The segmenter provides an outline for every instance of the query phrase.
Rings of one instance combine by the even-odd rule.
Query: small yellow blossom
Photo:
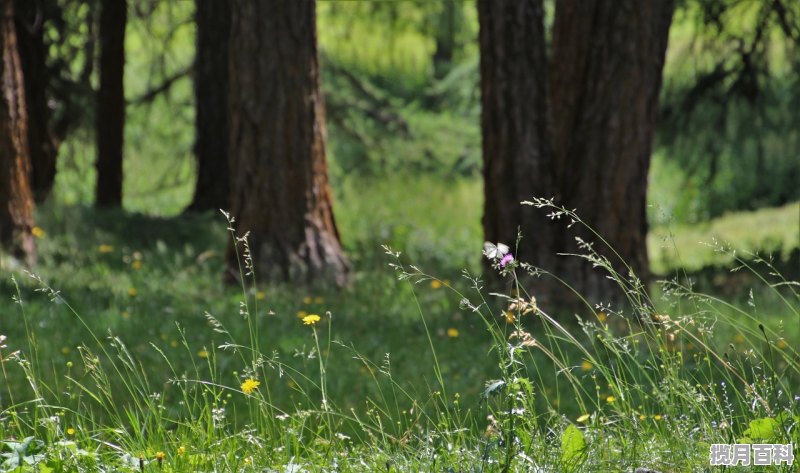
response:
[[[511,311],[505,311],[504,314],[506,323],[511,324],[512,324],[516,321],[516,317],[514,313]]]
[[[788,346],[785,340],[785,339],[782,338],[778,340],[777,345],[778,348],[784,349]]]
[[[609,403],[614,403],[616,400],[617,399],[613,396],[609,396],[606,398],[606,402]]]
[[[128,290],[128,295],[131,297],[136,297],[138,294],[137,288],[131,287]]]
[[[184,455],[186,451],[186,449],[184,446],[180,446],[177,450],[177,454],[180,455]]]
[[[315,314],[311,314],[302,318],[303,323],[306,325],[313,325],[317,322],[321,320],[320,316]]]
[[[607,314],[605,312],[601,311],[596,314],[597,318],[600,322],[604,322],[607,318]]]
[[[297,315],[297,317],[301,319],[305,318],[308,314],[307,312],[303,310],[299,310],[296,315]]]
[[[31,229],[31,231],[32,235],[36,238],[40,239],[44,237],[46,233],[41,227],[35,226]]]
[[[260,382],[252,378],[247,378],[241,385],[242,392],[249,395],[257,390],[260,384]]]
[[[322,297],[318,296],[314,298],[314,303],[317,304],[321,304],[325,301],[324,300]]]
[[[577,422],[582,423],[586,422],[590,417],[590,415],[588,414],[584,414],[577,418]]]
[[[662,416],[659,414],[655,415],[653,417],[654,420],[659,421],[662,419]]]
[[[103,253],[109,253],[113,251],[114,247],[111,245],[106,244],[102,244],[97,247],[98,252]]]
[[[431,288],[434,289],[440,289],[442,286],[442,282],[434,279],[435,280],[431,280],[430,285]]]
[[[122,311],[121,313],[121,317],[125,319],[129,319],[130,317],[130,313],[127,311]]]
[[[740,344],[744,343],[746,339],[745,338],[742,334],[737,333],[734,337],[734,342],[738,344]]]
[[[252,457],[246,457],[244,460],[244,464],[246,465],[250,465],[252,462]]]
[[[459,332],[457,328],[454,328],[452,327],[447,329],[447,336],[451,338],[455,338],[459,336]]]
[[[311,304],[312,300],[313,299],[309,296],[305,296],[303,299],[303,303],[306,304]]]
[[[163,451],[159,451],[155,454],[155,458],[160,462],[165,458],[165,454]]]
[[[639,420],[645,420],[646,418],[646,416],[644,414],[640,414],[639,416]]]
[[[178,347],[179,344],[178,341],[173,339],[170,343],[170,345],[173,349],[174,348]]]
[[[67,435],[71,436],[75,435],[76,431],[74,428],[70,427],[66,429],[66,431]]]
[[[264,300],[265,298],[265,292],[263,291],[257,291],[255,295],[256,300]]]
[[[142,264],[143,264],[141,260],[133,260],[135,261],[131,262],[131,268],[135,270],[138,270],[142,268]]]
[[[582,371],[587,372],[592,370],[594,366],[593,365],[592,363],[587,360],[583,360],[581,364],[581,367]]]
[[[207,350],[203,349],[203,350],[198,351],[198,356],[201,358],[206,359],[209,357],[209,353]]]
[[[70,352],[70,347],[66,346],[63,346],[61,349],[62,354],[66,355],[67,354]]]

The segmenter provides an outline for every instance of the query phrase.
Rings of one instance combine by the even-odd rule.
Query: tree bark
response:
[[[230,40],[229,151],[232,193],[231,198],[236,231],[240,234],[249,233],[249,247],[257,272],[270,280],[305,282],[321,280],[344,284],[349,266],[343,252],[334,218],[325,157],[324,107],[319,85],[319,71],[315,21],[316,10],[314,1],[238,0],[232,3],[234,13]],[[229,248],[229,263],[232,269],[237,267],[234,251]]]
[[[646,243],[647,226],[645,210],[646,185],[663,66],[674,1],[603,0],[557,1],[550,65],[547,60],[541,0],[478,0],[481,59],[482,121],[485,184],[484,231],[487,240],[513,245],[518,226],[523,236],[517,257],[549,272],[568,283],[572,290],[553,278],[537,281],[535,295],[556,307],[575,302],[574,290],[591,302],[618,302],[626,297],[606,273],[578,257],[556,256],[560,253],[584,253],[574,238],[580,237],[609,259],[623,278],[629,277],[626,264],[644,282],[649,276]],[[614,248],[608,250],[589,230],[546,220],[540,210],[518,204],[533,197],[555,197],[556,203],[577,211],[578,215]]]
[[[125,113],[124,82],[124,67],[125,61],[124,42],[127,19],[127,0],[103,0],[101,7],[99,36],[100,40],[100,86],[97,97],[96,124],[97,161],[96,207],[120,207],[122,203],[123,161],[123,144]]]
[[[196,136],[194,148],[198,172],[195,193],[188,210],[201,212],[211,210],[230,210],[230,186],[229,182],[227,106],[228,90],[228,37],[230,33],[231,15],[230,5],[227,1],[211,0],[196,0],[197,48],[194,76],[194,85],[196,104]]]
[[[554,230],[541,211],[529,206],[522,206],[520,202],[534,196],[548,196],[554,193],[553,171],[551,167],[547,109],[547,61],[542,2],[538,0],[478,0],[482,115],[481,119],[484,163],[483,171],[485,196],[482,222],[485,238],[493,243],[502,242],[513,248],[519,231],[523,234],[514,257],[545,267],[553,265],[555,256],[553,250]]]
[[[646,190],[667,42],[674,5],[672,0],[595,0],[557,2],[553,35],[551,71],[551,93],[554,160],[561,204],[578,212],[582,219],[614,248],[608,248],[586,230],[576,227],[578,236],[589,242],[595,242],[595,249],[609,259],[622,278],[629,278],[628,267],[645,285],[650,276],[647,252]],[[590,264],[577,258],[563,259],[562,269],[572,284],[586,297],[593,301],[607,300],[620,292],[614,283]],[[557,248],[567,252],[578,251],[573,235],[564,234]]]
[[[25,83],[28,125],[28,137],[31,167],[31,187],[35,201],[39,203],[44,202],[53,188],[56,172],[56,162],[58,150],[58,142],[51,130],[52,111],[48,106],[48,72],[46,66],[47,51],[43,38],[44,24],[46,20],[46,8],[41,2],[26,0],[14,0],[18,49]]]
[[[30,187],[30,159],[28,147],[27,123],[23,73],[19,55],[14,22],[13,0],[0,0],[0,49],[2,49],[2,97],[0,97],[0,243],[15,257],[25,260],[28,265],[35,264],[36,252],[32,229],[34,224],[33,213],[34,204]]]

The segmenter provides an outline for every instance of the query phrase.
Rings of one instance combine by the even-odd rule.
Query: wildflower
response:
[[[306,304],[311,304],[312,300],[313,299],[309,296],[305,296],[303,299],[303,303]]]
[[[203,349],[203,350],[198,351],[198,357],[205,359],[206,359],[209,357],[209,353],[207,350]]]
[[[600,322],[604,322],[607,318],[607,314],[605,312],[601,311],[596,314],[597,318]]]
[[[320,316],[315,314],[311,314],[302,318],[303,323],[306,325],[313,325],[317,322],[321,320]]]
[[[452,327],[447,329],[447,336],[451,338],[455,338],[459,336],[459,332],[457,328],[454,328]]]
[[[782,338],[778,340],[777,345],[778,348],[784,349],[788,346],[785,340],[785,339]]]
[[[658,414],[657,414],[653,416],[653,419],[657,421],[660,421],[662,419],[662,415]]]
[[[135,270],[138,270],[142,268],[142,261],[140,260],[133,260],[135,261],[131,262],[131,268]]]
[[[109,253],[113,251],[114,247],[110,245],[106,244],[102,244],[97,247],[98,252],[103,253]]]
[[[66,431],[67,435],[71,436],[75,435],[76,431],[74,428],[70,427],[66,429]]]
[[[305,318],[308,314],[307,312],[303,310],[299,310],[296,315],[297,315],[297,317],[301,319]]]
[[[44,237],[46,233],[41,227],[35,226],[31,229],[31,231],[32,235],[36,238],[40,239]]]
[[[504,314],[506,323],[508,324],[512,324],[516,321],[516,317],[514,313],[511,311],[505,311]]]
[[[514,261],[514,258],[512,254],[508,253],[509,254],[504,255],[500,261],[500,266],[504,268],[510,263]]]
[[[173,339],[170,343],[170,345],[173,349],[174,348],[178,347],[179,344],[178,341]]]
[[[325,301],[324,300],[322,297],[318,296],[314,298],[314,303],[317,304],[321,304]]]
[[[639,416],[639,420],[645,420],[646,418],[646,416],[644,414],[640,414]]]
[[[586,422],[590,417],[590,415],[588,414],[584,414],[582,415],[576,419],[577,422],[582,423]]]
[[[241,389],[244,394],[250,394],[254,392],[259,388],[260,382],[252,378],[247,378],[241,385]]]
[[[128,311],[125,311],[121,312],[121,317],[125,319],[129,319],[130,317],[130,313]]]
[[[745,342],[745,337],[741,334],[737,333],[734,337],[734,342],[738,344],[741,344]]]
[[[263,291],[257,291],[255,295],[255,299],[260,301],[265,299],[265,292]]]
[[[136,297],[138,294],[137,288],[131,287],[128,290],[128,295],[131,297]]]
[[[165,457],[165,453],[162,451],[158,451],[155,456],[160,469],[162,466],[162,464]]]
[[[186,449],[184,446],[180,446],[177,450],[177,454],[180,455],[184,455],[186,451]]]
[[[435,280],[431,280],[430,285],[432,289],[440,289],[442,286],[442,282],[434,279]]]
[[[613,396],[609,396],[606,398],[606,402],[609,403],[614,403],[616,400],[617,399]]]
[[[587,372],[592,370],[594,366],[593,365],[592,363],[586,360],[583,360],[581,364],[581,367],[582,371]]]

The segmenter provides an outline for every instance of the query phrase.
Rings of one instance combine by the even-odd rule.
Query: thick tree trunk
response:
[[[33,217],[33,201],[30,185],[30,167],[28,146],[26,109],[23,74],[19,56],[15,30],[12,0],[0,0],[0,48],[2,52],[2,95],[0,99],[0,243],[14,256],[24,260],[30,265],[35,264],[36,254],[32,229],[34,224]]]
[[[125,59],[124,46],[125,31],[127,20],[127,0],[103,0],[101,7],[99,36],[100,40],[100,88],[97,96],[96,125],[97,158],[96,163],[97,176],[96,195],[96,206],[101,207],[118,207],[122,205],[123,161],[123,143],[125,111],[124,84],[123,80]]]
[[[517,257],[541,268],[570,284],[571,290],[553,278],[538,279],[533,292],[553,310],[576,301],[572,288],[591,302],[617,302],[625,296],[605,272],[576,257],[556,255],[560,253],[584,253],[575,240],[576,236],[594,244],[594,248],[609,259],[623,278],[628,278],[627,264],[644,282],[649,276],[646,244],[645,194],[661,77],[673,7],[672,0],[589,0],[557,2],[551,61],[548,68],[541,0],[478,0],[481,58],[482,120],[485,186],[484,231],[486,239],[513,245],[518,226],[523,236]],[[546,220],[540,210],[518,204],[533,197],[555,197],[556,203],[574,210],[613,247],[619,258],[586,229]]]
[[[623,279],[629,276],[628,266],[644,283],[649,277],[647,250],[646,189],[664,61],[673,9],[673,0],[595,0],[557,2],[553,35],[551,73],[551,109],[553,121],[553,145],[560,204],[574,210],[613,247],[613,252],[587,231],[578,228],[578,236],[595,243],[595,249],[608,258]],[[562,270],[572,284],[586,297],[594,301],[607,300],[620,292],[603,272],[576,258],[563,259]],[[562,234],[565,238],[557,244],[559,249],[570,253],[578,250],[572,234]]]
[[[502,242],[513,248],[519,231],[524,235],[514,256],[520,259],[544,267],[552,266],[555,255],[553,251],[554,229],[541,211],[519,203],[534,196],[551,196],[554,192],[548,131],[546,70],[547,63],[542,0],[478,0],[482,107],[481,124],[482,128],[484,165],[484,200],[483,227],[485,238],[493,243]]]
[[[48,106],[46,56],[47,52],[43,39],[46,8],[41,3],[28,0],[15,0],[16,16],[16,27],[18,47],[25,83],[28,125],[28,137],[31,167],[31,187],[35,201],[40,203],[46,200],[52,190],[56,173],[56,161],[58,150],[58,144],[51,130],[52,111]]]
[[[342,250],[332,208],[332,199],[328,184],[325,148],[324,108],[320,89],[314,1],[238,0],[232,3],[234,14],[230,39],[229,154],[231,164],[232,208],[238,234],[249,232],[249,244],[256,270],[268,279],[307,282],[317,279],[344,283],[349,268]],[[231,267],[237,268],[233,252],[229,251]]]
[[[194,77],[194,86],[196,102],[196,136],[194,150],[197,161],[198,176],[193,200],[188,209],[189,211],[230,210],[230,186],[229,182],[227,106],[228,92],[228,37],[230,32],[231,10],[228,1],[210,0],[196,0],[197,48]]]

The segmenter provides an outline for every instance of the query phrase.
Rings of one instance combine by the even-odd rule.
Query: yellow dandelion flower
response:
[[[102,244],[97,247],[98,252],[103,253],[109,253],[113,251],[114,247],[111,245],[106,244]]]
[[[783,338],[782,338],[778,340],[777,345],[778,348],[784,349],[788,346],[786,342]]]
[[[510,311],[505,311],[504,314],[506,323],[511,324],[512,324],[516,321],[516,317],[514,313]]]
[[[440,289],[442,286],[442,282],[434,279],[435,280],[431,280],[430,285],[431,288],[434,289]]]
[[[638,418],[640,419],[638,420],[645,420],[646,418],[647,417],[643,414],[640,414]]]
[[[606,402],[609,403],[614,403],[616,400],[617,399],[613,396],[609,396],[606,398]]]
[[[165,454],[163,451],[159,451],[155,454],[155,458],[160,462],[165,458]]]
[[[738,344],[740,344],[744,343],[746,339],[745,338],[742,334],[737,333],[734,337],[734,342]]]
[[[44,237],[46,233],[41,227],[35,226],[31,229],[31,231],[32,235],[36,238],[40,239]]]
[[[66,431],[67,435],[71,436],[75,435],[76,431],[74,428],[70,427],[66,429]]]
[[[308,314],[307,312],[303,310],[299,310],[296,315],[297,315],[297,317],[301,319],[305,318]]]
[[[306,304],[311,304],[312,302],[312,298],[309,296],[305,296],[303,299],[303,303]]]
[[[255,295],[256,300],[264,300],[265,298],[265,292],[263,291],[257,291]]]
[[[587,372],[592,370],[594,366],[593,365],[592,363],[587,360],[583,360],[581,364],[581,367],[582,371]]]
[[[244,394],[250,394],[254,392],[259,388],[260,382],[252,378],[247,378],[241,385],[241,389]]]
[[[132,269],[137,270],[141,269],[143,264],[141,260],[133,260],[135,261],[131,262],[131,267]]]
[[[321,320],[320,316],[315,314],[311,314],[302,318],[303,323],[306,325],[313,325],[316,323]]]
[[[209,357],[209,353],[207,350],[203,349],[203,350],[198,351],[198,357],[205,359],[206,359]]]
[[[602,322],[606,321],[607,317],[607,315],[605,312],[601,311],[596,314],[597,318],[600,322]]]
[[[662,419],[662,415],[658,414],[656,415],[654,415],[653,418],[654,420],[659,421]]]
[[[459,332],[457,328],[454,328],[452,327],[447,329],[447,336],[451,338],[455,338],[459,336]]]
[[[137,288],[131,287],[128,290],[128,295],[131,297],[136,297],[138,294]]]
[[[184,446],[180,446],[177,450],[177,454],[180,455],[184,455],[186,451],[186,449]]]
[[[324,300],[322,297],[318,296],[314,298],[314,303],[317,304],[321,304],[325,301]]]
[[[590,417],[590,415],[588,414],[584,414],[582,415],[576,419],[577,422],[582,423],[586,422]]]

